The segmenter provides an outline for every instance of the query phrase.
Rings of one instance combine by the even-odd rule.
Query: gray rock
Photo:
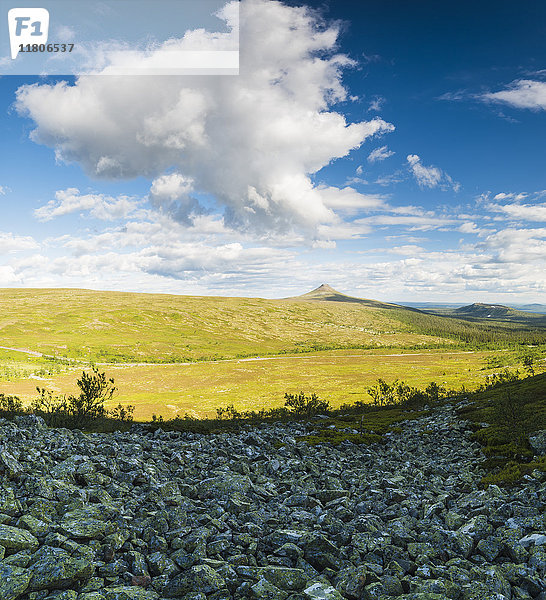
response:
[[[108,528],[108,524],[95,510],[83,509],[79,509],[66,514],[60,525],[61,531],[66,535],[78,539],[101,539],[105,534]]]
[[[8,552],[19,552],[17,551],[28,549],[32,551],[36,549],[39,545],[37,538],[35,537],[28,531],[7,525],[0,525],[0,545]]]
[[[23,472],[23,468],[19,462],[11,453],[4,449],[0,448],[0,473],[3,473],[7,478],[12,479],[17,478]]]
[[[339,592],[335,588],[330,585],[320,582],[314,583],[304,590],[304,595],[310,600],[343,600],[343,598]]]
[[[529,443],[531,447],[534,451],[536,455],[542,455],[546,454],[546,430],[541,430],[536,432],[529,437]]]
[[[206,564],[202,564],[191,567],[189,571],[178,576],[168,583],[163,591],[163,595],[167,597],[182,597],[191,592],[201,592],[207,595],[218,591],[226,585],[225,580],[212,568]]]
[[[259,581],[250,587],[250,597],[259,600],[285,600],[289,596],[288,592],[281,590],[265,579],[260,579]]]
[[[3,600],[14,600],[20,597],[28,587],[31,577],[31,570],[21,568],[9,565],[0,562],[0,598]]]
[[[137,587],[119,586],[121,587],[115,587],[105,588],[102,593],[105,599],[106,600],[159,600],[159,594],[154,591],[150,591]]]
[[[546,544],[546,535],[542,534],[531,534],[520,539],[519,542],[523,547],[527,548],[531,546],[538,546]]]
[[[76,558],[71,557],[66,551],[60,548],[53,548],[45,546],[37,553],[37,559],[30,567],[32,574],[29,586],[29,590],[60,589],[66,588],[74,584],[79,580],[89,579],[94,574],[94,566],[89,560]]]
[[[337,590],[344,596],[352,600],[360,600],[366,584],[367,572],[365,565],[360,566],[352,566],[344,569],[337,574],[334,583]]]
[[[291,568],[270,566],[263,568],[260,572],[261,576],[281,590],[292,591],[300,591],[306,586],[308,579],[303,570]]]
[[[97,434],[46,428],[29,421],[0,421],[3,478],[0,482],[0,569],[0,599],[29,600],[157,600],[176,597],[188,600],[241,600],[245,598],[291,600],[359,600],[398,598],[419,600],[541,598],[546,568],[546,550],[543,508],[546,497],[546,478],[536,473],[511,488],[479,488],[483,457],[465,425],[450,406],[437,406],[424,416],[399,424],[400,430],[383,437],[383,444],[307,445],[297,439],[319,425],[320,419],[310,423],[270,423],[236,433],[206,435],[160,431],[152,433],[140,425],[127,432]]]
[[[233,494],[240,494],[245,495],[251,489],[252,483],[249,477],[233,473],[226,473],[223,475],[202,480],[199,484],[197,489],[200,496],[207,498],[214,497],[216,498],[224,496],[229,496]]]

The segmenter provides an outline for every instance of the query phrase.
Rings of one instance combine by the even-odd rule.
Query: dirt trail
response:
[[[215,364],[227,362],[245,362],[268,361],[289,359],[310,360],[316,358],[316,354],[310,353],[305,355],[281,355],[261,357],[260,356],[243,358],[213,360],[189,362],[174,362],[164,363],[142,362],[129,362],[123,363],[101,362],[93,363],[99,366],[122,367],[153,366],[161,367],[170,366],[189,366],[197,364]],[[57,358],[75,363],[88,363],[86,360],[63,357],[56,357],[27,349],[0,346],[1,349],[19,352],[36,357],[53,358]],[[393,357],[416,356],[420,356],[428,354],[427,352],[409,352],[407,353],[373,354],[373,356]],[[368,354],[354,354],[352,355],[340,355],[339,358],[360,358]],[[453,355],[472,354],[476,351],[459,351],[457,352],[447,352],[446,354]]]
[[[42,353],[26,349],[18,348],[14,348],[10,347],[0,346],[0,349],[8,350],[13,351],[24,353],[32,356],[39,357],[43,357],[46,356]]]

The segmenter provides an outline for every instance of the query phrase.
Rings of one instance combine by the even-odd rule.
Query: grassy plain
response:
[[[491,360],[500,353],[489,351],[443,351],[439,350],[405,351],[393,349],[362,351],[331,351],[300,355],[192,363],[183,365],[163,364],[139,365],[109,365],[103,367],[108,376],[114,377],[118,391],[113,402],[136,405],[135,419],[148,420],[154,414],[168,418],[187,413],[198,417],[213,416],[217,408],[232,404],[239,410],[269,408],[284,405],[284,392],[315,392],[336,407],[359,400],[370,401],[365,389],[381,378],[390,381],[399,378],[416,387],[424,387],[431,381],[443,383],[448,387],[460,389],[462,382],[468,388],[474,388],[485,381],[485,376],[499,370],[497,361]],[[76,392],[75,382],[82,369],[69,371],[40,381],[25,379],[0,384],[0,392],[15,394],[28,402],[36,396],[36,385],[67,394]],[[505,365],[514,361],[512,353],[505,353]]]
[[[24,348],[50,355],[100,362],[178,362],[297,352],[325,348],[364,346],[394,346],[442,343],[442,336],[415,333],[410,324],[402,322],[390,314],[390,309],[349,302],[304,302],[296,300],[269,300],[253,298],[202,297],[155,294],[139,294],[66,289],[57,290],[41,289],[32,290],[2,289],[0,293],[0,346]]]
[[[19,395],[26,403],[36,397],[36,385],[64,394],[75,393],[75,382],[82,369],[94,362],[114,378],[118,389],[115,402],[136,405],[135,418],[148,420],[154,413],[168,418],[177,415],[213,416],[217,408],[232,404],[239,410],[269,408],[283,405],[284,392],[314,392],[334,406],[367,399],[365,389],[380,377],[389,382],[397,378],[419,388],[434,380],[451,388],[475,387],[484,381],[484,377],[505,365],[522,364],[517,355],[532,342],[546,340],[546,328],[535,327],[534,322],[501,322],[471,323],[370,300],[350,298],[325,285],[301,297],[281,300],[139,294],[66,289],[0,290],[0,392]]]

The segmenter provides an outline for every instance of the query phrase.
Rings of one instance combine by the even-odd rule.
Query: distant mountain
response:
[[[453,311],[456,315],[467,316],[471,316],[481,318],[500,318],[512,316],[516,314],[515,309],[503,305],[497,304],[474,303],[474,304],[461,307]]]
[[[397,304],[409,307],[416,308],[427,311],[431,311],[464,308],[469,308],[466,306],[461,307],[461,303],[451,302],[407,302],[403,301],[395,303]],[[468,306],[505,306],[505,307],[529,313],[546,314],[546,304],[535,303],[525,304],[518,304],[502,305],[481,303],[477,303],[476,305],[473,304]]]
[[[532,304],[519,305],[515,305],[513,307],[523,311],[535,313],[546,314],[546,305],[538,303],[530,303]]]
[[[285,300],[332,302],[342,302],[355,303],[371,307],[387,309],[400,308],[412,311],[417,310],[412,308],[390,303],[386,303],[374,300],[349,296],[336,290],[328,284],[323,284],[311,291],[295,297],[286,298]]]

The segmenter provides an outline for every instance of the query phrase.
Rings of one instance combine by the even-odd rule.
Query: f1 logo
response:
[[[49,13],[47,9],[43,8],[13,8],[8,11],[8,17],[11,53],[11,58],[16,59],[21,47],[27,44],[46,44],[48,39],[49,21]]]

